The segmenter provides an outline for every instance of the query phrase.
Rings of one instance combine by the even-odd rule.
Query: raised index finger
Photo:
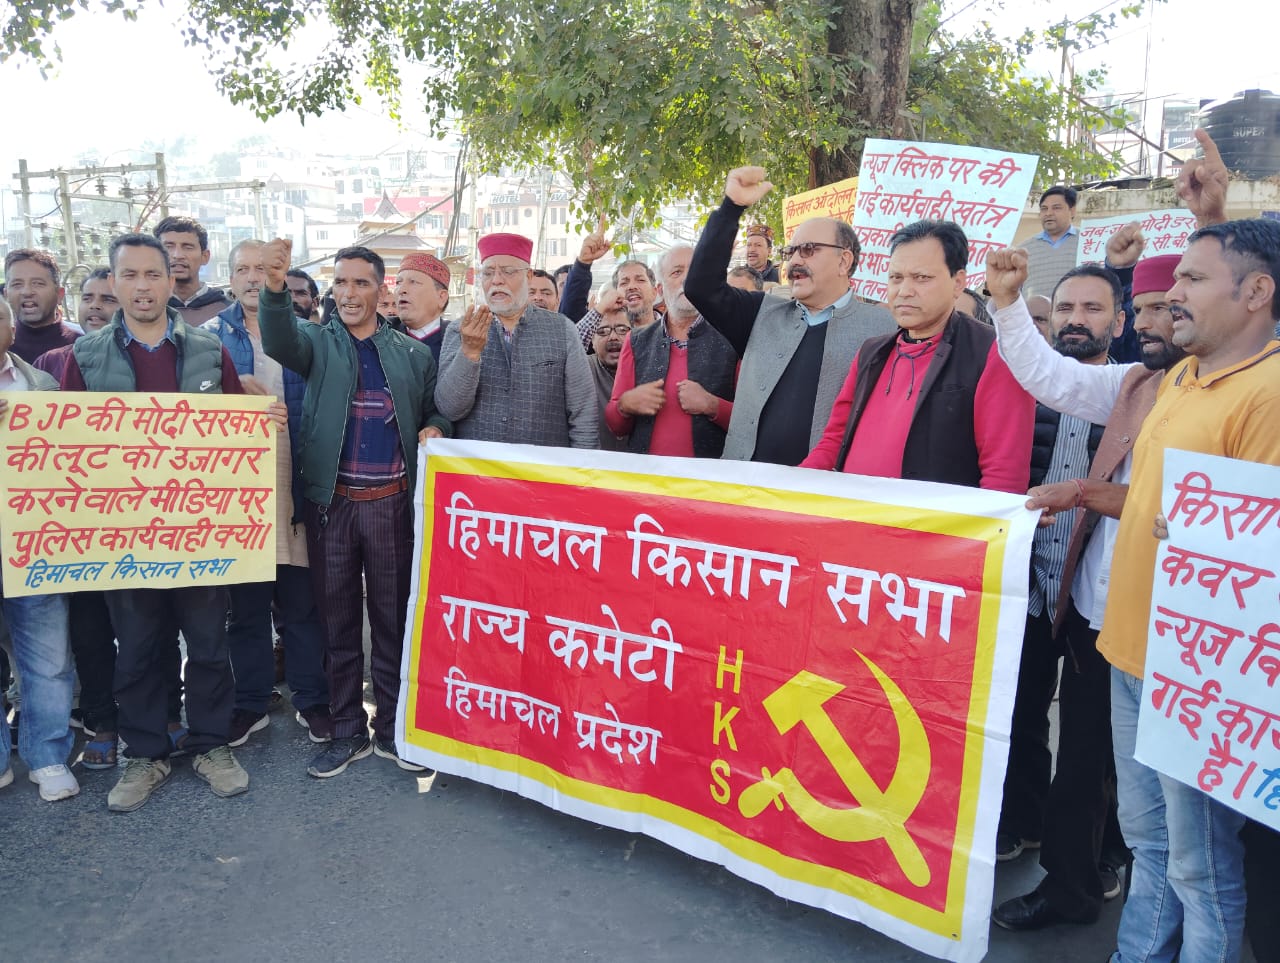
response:
[[[608,227],[607,215],[602,212],[599,216],[596,232],[603,237]]]
[[[1197,128],[1194,132],[1194,136],[1201,146],[1205,161],[1217,167],[1224,167],[1220,152],[1211,136],[1202,128]]]

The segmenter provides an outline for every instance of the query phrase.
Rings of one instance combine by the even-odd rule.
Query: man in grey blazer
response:
[[[593,377],[574,325],[563,315],[533,306],[529,299],[532,241],[517,234],[491,234],[479,239],[480,277],[485,304],[469,307],[462,321],[446,328],[435,394],[437,409],[453,422],[456,438],[525,444],[596,449],[599,443],[599,414]]]
[[[884,308],[855,300],[849,285],[861,249],[850,225],[826,217],[801,223],[789,245],[780,250],[780,259],[786,264],[792,297],[785,299],[757,291],[743,291],[727,284],[727,271],[742,213],[772,189],[761,167],[743,167],[729,172],[723,204],[711,214],[698,242],[686,280],[685,293],[706,320],[724,335],[742,359],[734,408],[722,457],[797,466],[821,437],[837,395],[860,344],[867,338],[897,330],[891,314]]]

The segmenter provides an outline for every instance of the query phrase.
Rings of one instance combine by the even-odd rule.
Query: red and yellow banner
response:
[[[796,900],[856,919],[937,957],[976,961],[986,952],[996,824],[1025,608],[1032,517],[1021,498],[975,490],[750,464],[433,440],[419,478],[419,559],[400,702],[400,752],[409,759],[517,792],[592,821],[654,836]]]

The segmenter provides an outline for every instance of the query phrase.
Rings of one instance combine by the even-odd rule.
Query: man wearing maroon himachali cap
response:
[[[456,437],[510,443],[585,448],[598,447],[598,414],[595,389],[590,369],[575,327],[564,316],[532,305],[529,298],[532,242],[518,234],[492,234],[479,239],[480,277],[484,303],[468,308],[461,322],[447,327],[441,352],[435,399],[440,412],[455,423]]]
[[[1119,516],[1126,497],[1132,462],[1132,450],[1165,371],[1186,356],[1173,342],[1173,322],[1167,297],[1180,256],[1170,255],[1139,261],[1133,270],[1132,295],[1143,364],[1088,366],[1057,354],[1035,333],[1023,300],[1015,295],[1026,268],[1009,252],[1001,252],[989,265],[988,284],[996,300],[995,323],[1000,350],[1021,385],[1050,408],[1106,425],[1087,477],[1032,488],[1027,506],[1050,515],[1078,508],[1068,543],[1053,630],[1085,620],[1089,627],[1068,632],[1076,664],[1087,669],[1098,657],[1096,642],[1106,604]],[[1047,874],[1035,890],[996,906],[992,918],[1007,929],[1030,930],[1066,920],[1085,923],[1096,917],[1100,894],[1087,894],[1077,883],[1089,877],[1080,861],[1108,856],[1078,834],[1102,826],[1102,800],[1069,784],[1087,781],[1111,760],[1109,691],[1071,710],[1072,725],[1086,734],[1076,740],[1084,751],[1064,762],[1060,743],[1058,770],[1048,790],[1040,861]],[[1121,785],[1121,829],[1135,859],[1133,886],[1138,899],[1156,895],[1150,889],[1167,885],[1152,868],[1162,859],[1147,843],[1147,835],[1126,822],[1142,806],[1136,798],[1127,802]],[[1136,223],[1122,228],[1108,245],[1106,262],[1125,276],[1145,245]],[[1079,667],[1065,666],[1062,687],[1063,706],[1079,700],[1087,685]],[[1073,808],[1097,812],[1069,812]]]
[[[395,295],[398,316],[404,327],[404,333],[427,345],[434,358],[438,360],[443,337],[443,314],[449,302],[450,271],[443,262],[431,254],[415,253],[403,258],[397,271]]]

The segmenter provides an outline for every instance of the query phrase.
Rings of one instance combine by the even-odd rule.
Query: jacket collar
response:
[[[239,332],[247,334],[247,327],[245,323],[243,306],[239,302],[235,302],[229,307],[218,313],[216,316],[219,320],[223,321]]]

